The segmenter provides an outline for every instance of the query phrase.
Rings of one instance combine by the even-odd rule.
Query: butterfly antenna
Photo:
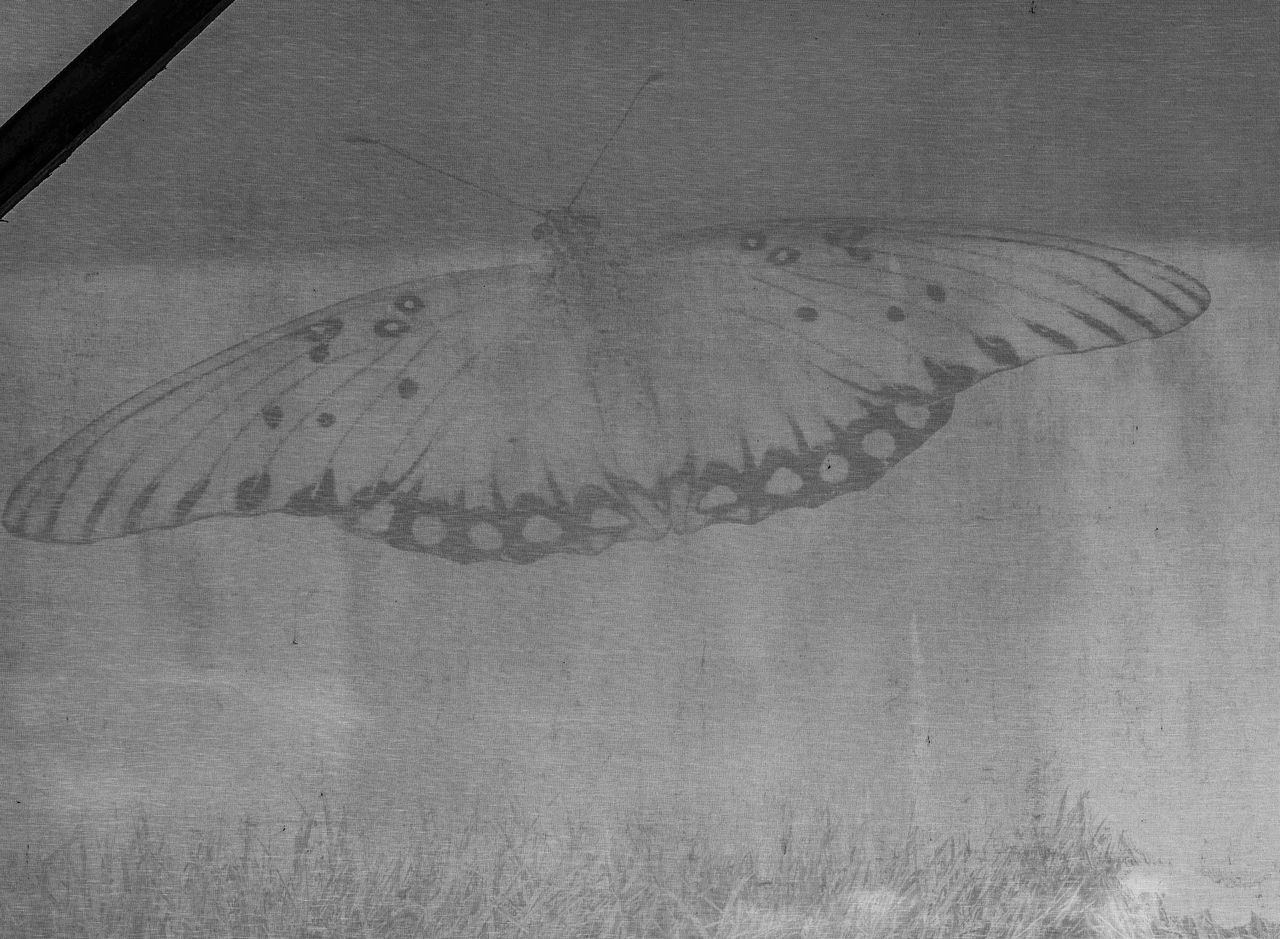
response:
[[[664,78],[664,72],[656,71],[649,75],[637,90],[612,132],[598,153],[594,161],[584,176],[581,183],[566,206],[565,211],[569,210],[580,197],[606,152],[609,148],[627,120],[633,108],[643,92],[652,84]]]
[[[419,166],[446,177],[491,197],[541,217],[545,216],[544,212],[514,199],[503,193],[482,186],[470,180],[419,159],[407,152],[383,141],[362,135],[350,135],[344,138],[346,142],[361,145],[370,145],[380,147]]]

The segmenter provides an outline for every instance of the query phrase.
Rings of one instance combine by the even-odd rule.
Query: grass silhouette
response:
[[[99,840],[82,830],[46,856],[10,852],[0,859],[0,935],[19,937],[269,939],[351,937],[481,937],[774,939],[903,937],[1057,939],[1068,937],[1234,939],[1280,937],[1280,928],[1256,919],[1246,927],[1221,928],[1206,916],[1174,921],[1155,898],[1125,887],[1125,876],[1141,859],[1123,838],[1091,819],[1084,797],[1072,802],[1064,796],[1056,813],[1009,836],[979,844],[960,836],[930,842],[913,832],[899,844],[870,847],[860,832],[829,816],[811,833],[792,839],[779,857],[764,864],[748,852],[711,851],[698,832],[663,833],[636,823],[603,833],[549,831],[530,820],[480,821],[449,831],[424,828],[414,848],[395,856],[375,851],[323,800],[317,811],[304,811],[293,833],[269,835],[251,820],[201,831],[179,849],[140,816],[127,839]]]

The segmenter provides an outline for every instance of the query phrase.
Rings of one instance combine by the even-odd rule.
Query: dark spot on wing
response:
[[[331,341],[339,335],[344,327],[341,319],[331,318],[311,324],[290,334],[294,337],[315,343],[326,343]]]
[[[283,420],[283,410],[279,404],[270,404],[262,408],[261,415],[268,428],[274,430],[278,428]]]
[[[195,506],[203,496],[210,484],[210,479],[205,477],[188,490],[176,503],[172,515],[171,520],[174,525],[182,524]]]
[[[395,486],[387,481],[380,481],[376,484],[363,486],[353,494],[350,501],[351,506],[357,509],[367,509],[381,502],[395,490]]]
[[[905,405],[919,405],[928,403],[934,396],[915,386],[903,383],[886,383],[877,390],[879,394],[895,402]]]
[[[400,397],[406,399],[414,397],[419,392],[419,385],[414,379],[406,377],[400,380],[397,386],[397,392]]]
[[[395,308],[400,311],[406,313],[414,313],[423,308],[425,304],[421,298],[415,294],[404,294],[397,298],[394,303]]]
[[[1078,351],[1078,345],[1073,339],[1043,324],[1032,321],[1024,321],[1028,328],[1039,336],[1069,352]]]
[[[768,253],[767,260],[772,264],[779,266],[786,266],[794,263],[800,258],[800,252],[794,248],[788,247],[780,247],[774,249]]]
[[[766,237],[761,233],[749,233],[743,235],[739,241],[739,247],[745,250],[752,251],[762,249],[766,243]]]
[[[1164,333],[1156,324],[1145,315],[1112,297],[1100,296],[1099,300],[1105,303],[1126,318],[1143,328],[1153,336],[1160,336]]]
[[[1112,342],[1116,344],[1122,344],[1126,342],[1126,336],[1106,322],[1081,311],[1070,310],[1072,316],[1089,327],[1105,336]]]
[[[154,479],[140,491],[131,504],[126,516],[122,531],[129,532],[137,531],[143,513],[160,484],[160,479]]]
[[[954,395],[976,383],[980,376],[975,369],[962,363],[941,363],[925,356],[923,363],[936,387],[938,395]]]
[[[1020,366],[1024,362],[1009,341],[999,336],[978,336],[973,340],[981,352],[1002,367],[1010,368]]]
[[[243,479],[236,487],[235,502],[236,511],[245,513],[254,511],[262,506],[266,501],[270,493],[271,485],[271,478],[268,473],[264,472]]]
[[[907,313],[901,306],[895,305],[890,305],[885,312],[885,317],[892,322],[903,322],[907,317]]]
[[[926,293],[931,300],[938,303],[943,303],[946,298],[946,293],[943,287],[937,284],[928,284],[926,287]]]
[[[95,501],[85,519],[83,527],[84,536],[89,539],[95,531],[99,521],[114,497],[119,480],[118,476],[112,483],[105,488]],[[56,514],[50,513],[50,518],[49,529],[56,520]]]
[[[327,343],[322,343],[312,347],[309,353],[309,358],[317,364],[325,362],[329,355],[330,348]]]
[[[332,468],[326,468],[319,483],[302,487],[291,494],[284,507],[284,511],[291,514],[307,516],[336,514],[339,510],[336,495],[336,483]]]
[[[317,417],[317,422],[320,427],[325,428],[329,428],[335,423],[336,419],[332,413],[326,412],[322,412]]]
[[[814,322],[818,317],[818,312],[815,308],[808,306],[803,306],[795,309],[795,315],[801,320],[807,322]]]
[[[374,331],[376,335],[382,338],[398,338],[406,333],[410,330],[410,324],[406,321],[395,318],[387,318],[378,321],[374,326]]]

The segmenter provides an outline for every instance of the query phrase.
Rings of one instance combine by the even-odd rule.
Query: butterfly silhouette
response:
[[[619,539],[654,539],[720,522],[755,523],[782,509],[819,504],[870,485],[945,424],[957,393],[985,377],[1047,355],[1073,353],[1161,336],[1197,318],[1210,296],[1195,279],[1152,258],[1078,241],[1009,232],[962,230],[844,219],[782,221],[696,231],[647,244],[602,247],[595,216],[551,210],[532,233],[548,247],[545,262],[451,273],[376,291],[287,323],[181,372],[114,408],[54,450],[11,492],[2,521],[14,535],[45,541],[90,542],[217,516],[277,512],[334,517],[357,534],[459,561],[532,561],[554,552],[598,552]]]
[[[599,218],[573,209],[545,211],[533,234],[546,248],[542,262],[449,273],[375,291],[286,323],[179,373],[110,410],[50,453],[11,491],[2,523],[14,535],[41,541],[83,543],[187,524],[206,517],[279,513],[331,517],[359,535],[461,562],[496,560],[530,562],[556,552],[596,553],[624,539],[655,539],[724,522],[754,524],[783,509],[815,506],[872,484],[947,423],[956,394],[987,376],[1050,355],[1075,353],[1158,337],[1184,326],[1206,310],[1210,294],[1191,276],[1151,258],[1087,242],[1034,234],[835,218],[785,220],[710,228],[626,246],[601,243]]]

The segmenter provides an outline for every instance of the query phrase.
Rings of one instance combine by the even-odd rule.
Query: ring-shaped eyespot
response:
[[[425,304],[423,300],[418,295],[409,293],[398,296],[394,302],[394,308],[400,312],[412,314],[417,312],[424,308]]]
[[[311,324],[296,331],[290,335],[305,341],[315,343],[326,343],[337,337],[344,327],[341,319],[331,318]]]
[[[411,327],[409,323],[400,319],[386,318],[375,322],[374,331],[376,335],[382,338],[399,338],[409,331]]]

